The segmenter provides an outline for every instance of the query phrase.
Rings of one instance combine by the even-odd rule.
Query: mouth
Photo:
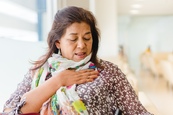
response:
[[[74,54],[76,55],[76,56],[80,58],[84,58],[86,56],[86,52],[79,52]]]

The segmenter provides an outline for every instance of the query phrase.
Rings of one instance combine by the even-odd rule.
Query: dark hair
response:
[[[54,21],[50,32],[49,33],[47,41],[48,45],[48,52],[40,58],[40,60],[34,62],[33,64],[36,65],[38,65],[31,69],[34,70],[40,68],[47,60],[53,53],[58,53],[59,51],[56,46],[55,43],[56,41],[61,39],[62,36],[65,32],[67,27],[69,27],[72,23],[77,22],[79,23],[84,22],[90,25],[93,40],[92,49],[92,53],[91,62],[93,62],[97,67],[101,67],[101,66],[98,61],[97,55],[99,42],[100,35],[99,34],[99,30],[97,27],[96,20],[92,13],[89,11],[85,10],[85,9],[73,6],[69,6],[60,10],[56,13]]]

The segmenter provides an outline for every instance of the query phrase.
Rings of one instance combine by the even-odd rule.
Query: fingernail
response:
[[[93,81],[95,80],[94,78]]]
[[[97,76],[99,76],[98,74]]]
[[[100,72],[99,69],[98,72]]]

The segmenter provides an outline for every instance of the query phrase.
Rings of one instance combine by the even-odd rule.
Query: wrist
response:
[[[53,82],[54,86],[52,86],[56,89],[54,90],[58,90],[61,86],[63,86],[62,82],[61,81],[61,72],[57,74],[53,76],[52,75],[52,80],[54,83]]]

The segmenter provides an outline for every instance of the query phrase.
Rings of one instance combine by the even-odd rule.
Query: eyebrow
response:
[[[87,34],[91,34],[91,32],[87,32],[86,34],[85,32],[85,36]]]
[[[76,33],[71,33],[68,35],[79,35]],[[86,32],[88,33],[84,33],[86,34],[84,35],[91,34],[91,32]]]

